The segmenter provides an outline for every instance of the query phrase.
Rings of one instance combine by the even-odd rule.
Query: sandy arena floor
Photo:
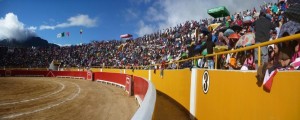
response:
[[[23,119],[30,120],[94,120],[129,120],[138,108],[138,104],[133,97],[128,97],[124,90],[111,85],[107,85],[103,83],[98,83],[84,80],[61,78],[33,77],[0,77],[0,119],[8,119],[19,120]]]

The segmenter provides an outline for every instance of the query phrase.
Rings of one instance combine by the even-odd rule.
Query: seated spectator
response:
[[[254,61],[253,50],[249,50],[251,51],[246,51],[246,58],[241,69],[242,70],[255,70],[256,67]]]
[[[299,58],[300,56],[300,50],[299,49],[300,43],[299,43],[294,47],[294,51],[295,50],[291,60],[291,62],[293,62],[297,59],[295,58]]]
[[[300,44],[300,39],[297,40],[293,43],[295,44],[294,47],[294,55],[293,53],[292,58],[291,62],[293,62],[298,58],[300,57],[300,48],[299,50]],[[299,31],[294,34],[299,34],[300,32],[300,31]]]
[[[232,53],[232,54],[229,59],[229,65],[228,63],[229,70],[237,70],[241,68],[242,67],[239,63],[238,65],[237,57],[237,53]]]

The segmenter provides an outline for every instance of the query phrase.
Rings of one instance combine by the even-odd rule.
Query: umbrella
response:
[[[247,16],[243,18],[243,23],[246,24],[252,23],[252,17],[251,16]]]
[[[230,27],[233,31],[241,31],[243,28],[241,26],[237,25],[234,25]]]
[[[299,22],[300,24],[300,4],[295,4],[291,6],[285,11],[284,15],[291,20],[296,21],[294,22]]]
[[[211,24],[208,26],[208,30],[214,30],[220,26],[222,24],[220,23],[214,23],[216,24]]]
[[[234,33],[235,32],[231,29],[227,29],[224,33],[223,35],[228,37],[230,35]]]
[[[228,36],[230,37],[227,38],[232,39],[239,39],[241,37],[236,33],[234,33]]]
[[[181,55],[181,57],[187,57],[187,53],[185,52],[184,51]]]
[[[255,44],[255,34],[253,33],[248,33],[246,34],[241,37],[240,37],[235,46],[238,47],[245,46],[249,46],[253,44]]]
[[[221,17],[228,16],[230,15],[229,11],[225,8],[227,7],[221,6],[220,7],[212,8],[213,9],[208,9],[207,12],[208,14],[215,18]]]
[[[205,35],[209,34],[209,32],[207,28],[202,26],[200,29],[202,34],[203,33]]]
[[[282,35],[285,33],[288,33],[290,35],[294,34],[299,31],[300,31],[300,23],[290,20],[290,21],[282,25],[281,29],[280,30],[279,37],[278,35],[279,38],[283,36]]]
[[[203,45],[197,45],[194,49],[194,51],[198,51],[201,50],[202,46]]]
[[[228,50],[228,46],[226,45],[219,46],[219,45],[215,47],[214,48],[214,52],[216,53]]]
[[[258,18],[260,13],[258,13],[258,12],[253,15],[254,18]]]
[[[218,29],[218,32],[223,32],[223,33],[228,29],[225,27],[220,27],[222,28]]]
[[[204,49],[201,54],[204,56],[207,55],[207,49]]]

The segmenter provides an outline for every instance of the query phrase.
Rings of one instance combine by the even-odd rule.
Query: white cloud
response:
[[[126,11],[124,15],[125,16],[125,20],[128,20],[126,21],[130,20],[137,19],[139,15],[138,11],[137,13],[138,10],[130,9],[126,9]]]
[[[138,4],[142,4],[142,3],[146,4],[152,1],[150,0],[130,0],[131,3]]]
[[[188,20],[195,20],[199,21],[201,19],[207,18],[211,18],[207,13],[207,9],[208,9],[220,6],[225,6],[230,12],[231,13],[240,12],[248,9],[252,9],[253,11],[253,7],[256,7],[257,12],[259,9],[259,5],[263,5],[265,1],[253,0],[200,0],[160,0],[152,3],[150,2],[147,9],[145,15],[138,17],[142,19],[139,20],[146,25],[143,26],[139,25],[138,27],[139,31],[144,31],[144,26],[156,26],[152,28],[156,28],[155,31],[164,29],[169,27],[173,27]],[[266,2],[276,2],[279,0],[270,0]]]
[[[162,13],[159,13],[161,12],[157,10],[159,9],[155,9],[152,5],[151,8],[150,6],[146,12],[146,18],[145,16],[146,20],[151,21],[160,21],[165,19],[165,18]]]
[[[30,26],[28,29],[34,32],[36,32],[34,31],[38,28],[34,26]]]
[[[61,47],[70,46],[72,45],[70,44],[63,44],[53,43]]]
[[[89,15],[83,15],[81,14],[73,17],[71,17],[66,21],[68,22],[61,23],[53,26],[47,25],[41,25],[39,29],[42,30],[49,29],[53,30],[57,28],[63,28],[77,26],[89,27],[93,27],[97,26],[97,18],[93,18],[93,19],[88,16]]]
[[[139,21],[138,26],[140,28],[137,32],[136,30],[136,34],[139,36],[142,36],[148,33],[152,33],[156,31],[153,30],[155,30],[155,26],[149,25],[144,25],[146,24],[142,21]]]
[[[49,29],[53,30],[57,27],[54,26],[42,25],[40,26],[40,30]]]
[[[33,31],[37,28],[36,27],[30,26],[29,28],[25,28],[23,23],[19,21],[17,15],[16,15],[13,13],[7,13],[4,18],[0,18],[0,31],[1,29],[0,36],[0,40],[6,39],[10,39],[23,40],[27,38],[28,37],[35,36],[35,32]]]

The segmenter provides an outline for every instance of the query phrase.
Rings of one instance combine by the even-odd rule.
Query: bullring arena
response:
[[[270,119],[271,116],[281,119],[295,119],[299,118],[299,100],[300,96],[299,92],[300,78],[298,71],[287,72],[283,71],[278,72],[274,80],[272,91],[266,92],[260,87],[255,84],[255,71],[236,71],[208,70],[195,68],[191,69],[165,70],[163,76],[160,75],[161,70],[141,70],[121,69],[104,69],[94,68],[90,71],[71,71],[23,70],[0,70],[0,105],[0,119],[27,119],[31,120],[42,119],[56,119],[63,120],[67,119],[112,120],[148,120],[152,119],[157,120],[174,119],[178,120],[199,119],[237,119],[241,118],[254,119]],[[206,80],[209,80],[209,86],[206,87],[206,93],[203,84],[203,75],[207,76]],[[92,75],[91,80],[89,75]]]
[[[0,80],[0,119],[70,119],[79,120],[88,119],[92,120],[101,119],[111,120],[122,119],[130,119],[138,108],[138,104],[134,99],[134,97],[128,97],[124,90],[114,86],[102,84],[101,83],[95,84],[93,82],[75,79],[61,78],[35,77],[6,77],[8,78],[1,77]]]
[[[60,76],[54,77],[40,77],[44,75],[38,75],[34,73],[40,73],[42,72],[32,71],[27,73],[27,75],[14,75],[11,77],[0,77],[0,119],[8,119],[19,120],[28,119],[32,120],[51,119],[60,120],[69,119],[80,120],[84,119],[95,120],[126,120],[131,119],[141,106],[138,100],[133,96],[129,96],[122,85],[112,82],[95,81],[85,80],[81,77]],[[152,117],[156,119],[174,119],[189,120],[189,113],[179,104],[163,93],[159,92],[156,95],[155,110]],[[25,70],[15,70],[19,72],[13,72],[12,74],[22,73]],[[29,75],[34,74],[36,75]],[[29,77],[34,76],[36,77]]]

